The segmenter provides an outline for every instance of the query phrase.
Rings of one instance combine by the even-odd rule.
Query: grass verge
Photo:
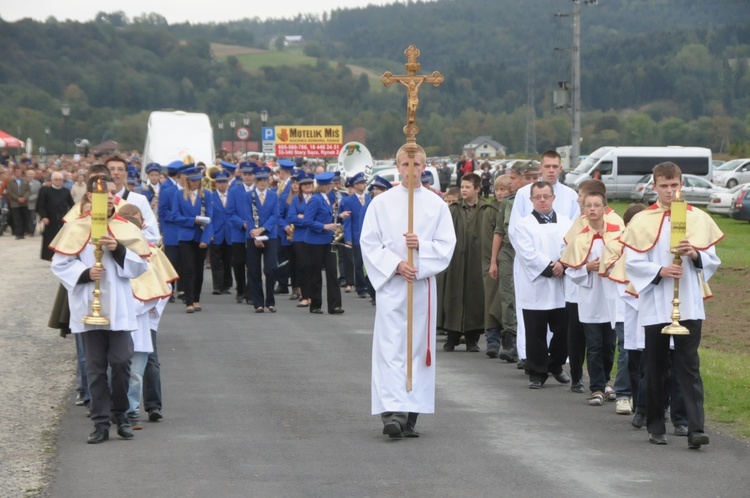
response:
[[[701,361],[701,371],[704,384],[706,417],[724,431],[746,439],[750,437],[750,398],[747,394],[750,390],[750,356],[706,349],[701,349],[700,353]]]

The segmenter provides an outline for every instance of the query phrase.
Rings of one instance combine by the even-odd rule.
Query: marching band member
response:
[[[287,240],[287,234],[286,230],[288,223],[286,219],[287,210],[288,206],[291,202],[292,188],[296,181],[296,176],[294,173],[295,162],[290,160],[280,159],[278,162],[279,168],[278,172],[279,178],[276,190],[279,199],[278,238],[278,242],[277,246],[278,250],[278,264],[275,276],[276,276],[277,286],[274,292],[277,294],[287,294],[289,291],[289,284],[290,276],[294,278],[292,274],[293,266],[289,258],[293,256],[293,248],[291,240]],[[294,296],[294,292],[292,292],[292,300],[299,298]],[[292,287],[295,287],[294,282],[292,282]]]
[[[298,194],[293,197],[287,211],[287,220],[290,226],[294,227],[292,240],[295,254],[294,261],[300,297],[299,307],[309,307],[310,299],[310,253],[306,242],[307,232],[304,217],[306,206],[313,194],[314,182],[314,175],[300,170],[297,176],[297,182],[299,189]]]
[[[344,220],[344,241],[352,250],[354,261],[354,279],[355,287],[358,297],[363,298],[368,297],[367,286],[365,278],[361,246],[359,241],[365,212],[371,200],[370,195],[365,192],[367,181],[364,173],[358,173],[351,178],[353,193],[342,200],[342,214],[349,213]]]
[[[246,288],[246,262],[247,252],[246,245],[248,229],[252,220],[250,210],[250,205],[246,198],[254,187],[254,170],[258,164],[250,162],[241,162],[239,168],[242,175],[242,182],[236,182],[228,191],[226,216],[231,228],[232,254],[232,263],[236,285],[236,301],[239,305],[244,301],[250,305],[250,295],[249,288]]]
[[[232,248],[231,227],[227,219],[226,210],[228,199],[228,185],[230,172],[223,169],[215,174],[214,179],[216,190],[210,194],[213,208],[213,216],[211,222],[213,226],[209,254],[211,265],[213,288],[212,295],[231,294],[232,280]]]
[[[335,252],[331,252],[331,245],[337,226],[333,219],[333,208],[329,199],[329,195],[333,187],[332,182],[334,173],[330,172],[316,174],[315,179],[317,184],[313,195],[305,208],[304,221],[307,231],[305,240],[310,256],[310,312],[316,314],[322,314],[322,277],[321,272],[325,269],[326,277],[326,289],[328,309],[328,314],[344,314],[341,304],[341,293],[336,277],[336,263]]]
[[[276,313],[274,291],[274,277],[277,264],[277,227],[279,215],[279,202],[276,192],[268,188],[269,177],[272,170],[266,166],[255,167],[255,189],[245,194],[252,220],[248,227],[249,235],[246,260],[247,268],[247,282],[256,313],[264,313],[264,305],[272,313]],[[263,275],[265,275],[265,294],[264,296]],[[261,272],[261,258],[264,262]]]

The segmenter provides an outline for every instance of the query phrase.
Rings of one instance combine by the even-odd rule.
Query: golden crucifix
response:
[[[409,160],[408,171],[408,232],[413,234],[414,202],[414,189],[420,187],[419,182],[414,186],[414,161],[417,151],[416,135],[419,131],[416,121],[416,113],[419,102],[418,93],[421,84],[427,82],[437,87],[444,81],[444,77],[436,70],[432,75],[417,75],[421,65],[418,61],[420,52],[414,45],[410,45],[404,53],[407,58],[406,68],[407,74],[395,76],[390,72],[385,72],[380,79],[386,87],[397,81],[407,87],[407,122],[403,129],[407,137],[406,142],[406,149]],[[407,282],[407,370],[406,389],[410,393],[412,389],[413,313],[413,282]],[[413,268],[413,249],[408,248],[407,264]],[[430,366],[431,362],[428,348],[427,365]]]

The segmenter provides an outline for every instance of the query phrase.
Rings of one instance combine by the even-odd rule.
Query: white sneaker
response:
[[[606,384],[604,393],[605,397],[608,401],[615,401],[616,399],[616,393],[614,389],[609,385],[607,385]]]
[[[632,413],[632,402],[631,398],[627,398],[623,397],[616,400],[616,414],[629,415]]]

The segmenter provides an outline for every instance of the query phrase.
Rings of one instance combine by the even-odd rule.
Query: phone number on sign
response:
[[[330,157],[339,155],[342,145],[338,144],[276,144],[276,153],[277,157],[303,156],[314,157]]]

